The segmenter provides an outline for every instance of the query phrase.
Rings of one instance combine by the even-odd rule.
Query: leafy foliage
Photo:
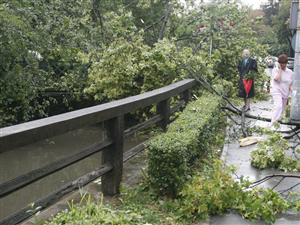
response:
[[[251,28],[251,21],[247,15],[249,13],[247,8],[241,8],[235,3],[228,4],[227,2],[221,1],[215,1],[215,4],[207,5],[209,6],[203,4],[187,12],[183,20],[182,24],[178,26],[176,34],[181,44],[191,46],[195,52],[201,51],[206,53],[208,58],[210,58],[213,65],[213,71],[216,78],[220,77],[228,81],[234,82],[237,78],[237,72],[236,70],[237,64],[240,59],[242,50],[246,48],[250,49],[254,58],[263,57],[266,53],[266,47],[259,44],[254,32]]]
[[[140,70],[140,65],[143,64],[143,54],[147,49],[140,39],[135,40],[130,42],[123,39],[119,39],[112,43],[103,54],[99,57],[100,61],[93,64],[89,72],[89,82],[90,86],[86,90],[87,93],[94,95],[95,99],[99,100],[108,99],[116,99],[140,93],[140,88],[137,82]]]
[[[190,48],[183,48],[178,50],[172,41],[165,39],[158,42],[151,48],[143,43],[141,36],[129,41],[123,39],[119,39],[114,42],[100,55],[93,56],[93,64],[89,71],[89,75],[88,86],[85,90],[87,94],[93,95],[96,100],[111,100],[126,97],[155,89],[172,83],[188,76],[188,72],[182,68],[183,64],[195,65],[202,71],[206,73],[208,69],[201,55],[194,56]]]
[[[246,47],[251,49],[255,56],[263,56],[265,47],[257,44],[247,18],[247,12],[244,8],[240,11],[235,3],[226,4],[218,2],[214,5],[203,5],[186,8],[178,0],[166,1],[161,0],[151,1],[141,1],[137,4],[133,4],[130,0],[123,1],[117,0],[100,2],[85,0],[76,2],[69,0],[56,0],[50,3],[46,0],[12,1],[5,0],[0,5],[0,22],[2,31],[0,53],[2,61],[0,69],[1,88],[0,99],[1,127],[70,110],[139,93],[157,88],[188,76],[185,65],[193,67],[195,71],[208,79],[212,83],[226,83],[232,87],[237,84],[236,79],[236,64],[242,49]],[[12,92],[17,89],[21,91],[17,94]],[[212,40],[212,49],[210,44]]]
[[[83,198],[80,203],[76,205],[72,202],[69,206],[69,209],[56,215],[51,221],[44,223],[49,225],[56,224],[123,224],[127,225],[146,224],[153,224],[157,225],[174,224],[180,225],[193,224],[197,221],[205,219],[210,215],[220,215],[233,210],[239,213],[245,218],[252,220],[263,220],[269,224],[274,223],[276,218],[279,214],[288,210],[299,210],[300,206],[299,195],[295,193],[291,194],[287,200],[283,199],[277,192],[270,189],[248,189],[250,182],[246,179],[242,177],[238,180],[232,179],[234,168],[224,166],[219,160],[213,159],[200,164],[202,169],[197,171],[195,176],[191,180],[185,184],[183,189],[177,199],[158,198],[145,184],[129,189],[123,189],[120,198],[120,202],[116,202],[109,206],[100,201],[93,202],[90,197]]]
[[[175,197],[182,188],[189,175],[191,176],[192,166],[196,159],[207,152],[211,143],[215,140],[215,133],[218,129],[217,128],[221,125],[222,117],[219,110],[220,110],[221,99],[208,94],[204,94],[203,96],[194,102],[189,104],[175,122],[170,125],[167,132],[160,135],[151,140],[148,146],[149,158],[148,173],[151,186],[157,193],[170,196]],[[208,103],[207,99],[211,99]]]
[[[220,161],[216,161],[211,165],[207,165],[202,173],[194,177],[188,185],[187,184],[181,193],[182,202],[181,209],[182,216],[190,218],[194,220],[199,219],[204,219],[211,215],[218,215],[226,213],[230,210],[234,210],[241,214],[244,218],[252,220],[263,220],[269,224],[274,223],[277,215],[285,211],[290,207],[290,203],[282,198],[277,192],[270,189],[262,189],[258,188],[252,189],[247,189],[250,183],[247,179],[242,178],[236,182],[232,177],[233,168],[224,167]]]
[[[249,71],[246,75],[245,73],[244,79],[251,80],[255,79],[257,76],[257,72],[255,71]]]
[[[272,19],[272,26],[276,35],[278,42],[278,44],[274,46],[274,50],[277,50],[277,54],[280,54],[289,52],[289,49],[291,45],[291,41],[293,33],[290,29],[289,27],[290,13],[291,0],[283,0],[279,6],[278,11],[278,12]]]
[[[291,40],[294,32],[289,29],[290,12],[291,0],[284,0],[279,2],[270,0],[262,8],[265,14],[263,20],[255,29],[259,27],[261,31],[261,35],[259,40],[261,44],[266,44],[269,46],[268,50],[268,54],[277,56],[283,53],[289,53],[290,56],[293,57],[293,52],[290,51],[291,44]]]
[[[292,157],[286,156],[285,152],[289,147],[288,142],[283,137],[280,133],[272,132],[265,141],[260,142],[257,149],[251,152],[251,164],[255,167],[260,169],[273,168],[277,168],[287,172],[291,172],[300,171],[300,164],[297,159]]]
[[[143,221],[143,217],[138,213],[128,210],[125,211],[121,210],[116,210],[109,206],[105,205],[101,202],[97,203],[91,201],[91,197],[83,197],[82,201],[82,205],[75,205],[71,203],[69,208],[67,211],[59,213],[53,220],[47,223],[48,225],[65,224],[98,224],[109,225],[113,224],[128,225],[139,224]]]

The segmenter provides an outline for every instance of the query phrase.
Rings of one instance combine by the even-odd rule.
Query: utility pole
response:
[[[295,75],[295,79],[292,96],[291,115],[291,120],[296,121],[300,121],[300,6],[299,1],[292,1],[292,5],[298,2],[297,14],[296,19],[297,17],[296,39],[295,50],[294,69]],[[291,17],[293,16],[292,14]]]

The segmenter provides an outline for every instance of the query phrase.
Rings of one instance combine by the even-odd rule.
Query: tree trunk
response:
[[[92,18],[95,23],[99,23],[101,28],[101,35],[104,41],[105,35],[104,35],[105,33],[104,20],[103,18],[101,4],[101,0],[91,0],[92,2]]]
[[[165,32],[168,21],[172,10],[172,5],[168,0],[166,3],[166,8],[164,17],[162,27],[161,27],[158,40],[162,40],[164,37]]]

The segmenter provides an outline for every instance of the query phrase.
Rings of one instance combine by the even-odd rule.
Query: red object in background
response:
[[[253,82],[253,80],[249,79],[243,79],[243,84],[247,95],[247,97],[251,89]]]

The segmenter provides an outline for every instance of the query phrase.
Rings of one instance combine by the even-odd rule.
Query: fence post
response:
[[[107,122],[108,135],[112,139],[113,143],[110,148],[103,152],[103,159],[104,163],[108,163],[108,164],[112,165],[113,169],[102,177],[102,188],[103,194],[111,196],[119,193],[120,185],[122,177],[123,165],[123,154],[124,132],[124,117],[123,115],[112,119]]]
[[[185,101],[186,104],[190,101],[191,97],[191,91],[192,90],[188,89],[186,90],[180,94],[180,98]]]
[[[160,124],[161,128],[164,130],[166,130],[167,126],[169,122],[170,116],[170,99],[167,99],[162,101],[157,104],[157,113],[161,115],[163,118]]]

